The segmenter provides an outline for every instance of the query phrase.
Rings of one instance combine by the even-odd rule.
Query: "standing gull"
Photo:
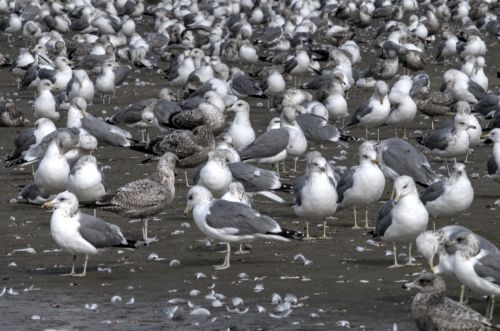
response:
[[[474,191],[466,172],[465,167],[462,163],[455,163],[453,166],[453,170],[449,178],[438,181],[429,186],[427,189],[420,194],[420,198],[429,213],[429,215],[435,218],[440,218],[442,217],[447,219],[455,217],[470,207],[474,197]]]
[[[215,199],[207,189],[201,186],[195,186],[189,190],[187,197],[187,205],[184,213],[187,214],[192,210],[195,223],[201,232],[210,238],[226,242],[227,247],[225,259],[223,264],[215,267],[218,270],[226,269],[230,267],[230,256],[231,250],[230,243],[244,243],[253,241],[257,239],[284,241],[290,241],[290,239],[300,239],[303,235],[298,232],[282,229],[276,221],[269,217],[261,214],[255,210],[241,203]]]
[[[48,79],[44,79],[39,82],[37,89],[39,94],[35,100],[33,106],[34,111],[33,115],[35,119],[43,118],[47,118],[53,121],[59,121],[60,115],[56,110],[56,101],[51,91],[53,89],[53,85]]]
[[[75,195],[67,191],[58,194],[53,200],[44,204],[43,208],[54,208],[50,224],[51,234],[57,245],[64,251],[73,255],[73,260],[71,272],[62,276],[69,276],[82,277],[86,275],[88,255],[94,255],[98,253],[98,249],[109,247],[128,247],[133,248],[134,242],[126,239],[118,226],[106,222],[101,219],[79,212],[78,201]],[[85,260],[83,272],[79,274],[75,274],[75,263],[77,254],[85,254]]]
[[[390,111],[390,103],[387,95],[388,91],[388,88],[386,83],[382,81],[377,81],[374,88],[374,91],[371,97],[363,102],[356,110],[352,117],[351,123],[347,126],[360,125],[365,126],[365,135],[368,140],[368,127],[377,127],[377,141],[379,138],[379,126],[383,124],[386,121]]]
[[[56,194],[66,190],[68,178],[70,171],[70,167],[62,152],[61,143],[60,139],[56,138],[51,141],[42,159],[39,164],[38,168],[34,175],[34,182],[44,197],[52,194]]]
[[[225,155],[219,151],[212,151],[208,153],[208,159],[207,163],[203,165],[195,175],[194,181],[195,185],[205,186],[213,195],[220,196],[227,192],[229,183],[233,181],[231,172],[227,165]]]
[[[385,179],[384,175],[378,166],[377,155],[374,142],[369,141],[363,143],[359,149],[359,165],[351,168],[344,173],[339,182],[337,187],[338,199],[338,207],[342,209],[352,207],[354,215],[354,229],[360,229],[357,223],[356,210],[357,207],[365,207],[365,228],[368,228],[368,205],[374,203],[380,199],[384,191],[385,185]]]
[[[83,155],[75,164],[71,170],[68,179],[68,191],[74,194],[80,203],[92,202],[96,201],[105,194],[106,189],[102,172],[97,168],[97,159],[91,155]]]
[[[480,314],[472,309],[445,296],[446,294],[446,286],[444,281],[441,276],[430,273],[423,273],[414,282],[406,283],[403,287],[409,289],[416,289],[420,291],[413,300],[411,308],[411,314],[416,324],[419,331],[440,330],[453,330],[457,331],[464,330],[482,330],[486,331],[495,328],[490,320]]]
[[[162,211],[173,201],[175,193],[175,176],[174,171],[177,158],[173,153],[165,153],[160,159],[157,168],[157,172],[148,178],[137,180],[129,183],[116,190],[116,192],[106,194],[96,203],[102,208],[116,213],[122,216],[141,219],[143,240],[145,244],[159,240],[155,238],[148,238],[148,222],[147,217],[156,215]]]
[[[397,263],[397,255],[396,242],[409,243],[409,252],[407,265],[413,265],[411,252],[412,248],[412,244],[419,234],[426,230],[428,222],[428,213],[419,198],[415,184],[412,178],[408,176],[401,176],[395,180],[394,185],[395,198],[386,202],[383,207],[379,210],[377,224],[374,233],[374,237],[379,238],[384,241],[393,242],[394,264],[388,268],[396,268],[402,266]]]
[[[473,291],[484,295],[491,296],[485,315],[492,320],[494,309],[494,297],[500,295],[500,253],[486,250],[482,248],[478,236],[471,232],[462,232],[453,239],[445,243],[448,252],[455,251],[455,256],[454,271],[457,279],[467,287]]]
[[[329,238],[326,235],[326,218],[335,214],[337,207],[337,193],[334,181],[327,175],[327,161],[322,157],[317,157],[307,164],[306,175],[297,180],[294,186],[295,203],[293,207],[295,214],[306,219],[306,239],[312,239],[309,235],[309,220],[314,219],[319,219],[323,220],[323,239]]]

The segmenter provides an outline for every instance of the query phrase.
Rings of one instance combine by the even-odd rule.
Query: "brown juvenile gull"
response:
[[[424,273],[412,282],[403,285],[403,288],[414,289],[421,291],[414,297],[411,308],[411,315],[415,322],[419,331],[439,330],[460,331],[472,330],[477,331],[484,331],[498,329],[488,319],[469,307],[455,301],[446,296],[446,286],[444,281],[441,276],[430,273]]]
[[[431,117],[431,126],[434,130],[434,117],[447,115],[451,113],[456,101],[450,94],[445,93],[438,91],[430,91],[428,87],[423,87],[417,91],[414,98],[418,109],[421,113]]]
[[[157,170],[157,172],[148,178],[137,180],[120,187],[116,192],[104,195],[97,203],[102,208],[130,218],[141,218],[143,239],[145,244],[159,240],[155,238],[148,238],[147,234],[148,226],[148,222],[147,217],[153,216],[159,213],[173,201],[175,193],[175,176],[174,172],[177,159],[174,153],[166,153],[160,158]]]
[[[133,248],[134,242],[126,239],[118,226],[106,222],[101,219],[79,212],[78,201],[74,194],[66,191],[58,194],[53,200],[44,204],[43,208],[54,208],[50,225],[52,236],[57,245],[64,251],[71,253],[73,256],[73,262],[71,272],[62,276],[69,276],[82,277],[86,275],[88,259],[88,255],[93,254],[97,254],[99,248],[114,247],[128,247]],[[75,263],[77,254],[86,254],[83,272],[79,274],[75,274]]]

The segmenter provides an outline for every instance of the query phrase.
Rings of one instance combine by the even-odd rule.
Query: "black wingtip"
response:
[[[304,234],[301,232],[292,230],[282,229],[282,232],[277,235],[279,235],[286,238],[292,239],[296,239],[300,240],[304,238]]]
[[[113,247],[117,247],[124,248],[129,248],[136,249],[138,245],[137,244],[138,242],[134,240],[126,239],[127,240],[127,244],[120,244]]]
[[[347,142],[354,142],[362,140],[358,138],[353,136],[341,134],[339,140]]]
[[[420,144],[423,145],[423,137],[418,137],[414,139]]]

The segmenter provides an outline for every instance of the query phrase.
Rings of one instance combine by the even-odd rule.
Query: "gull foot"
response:
[[[393,265],[386,267],[389,269],[394,269],[398,268],[405,267],[405,265],[397,264],[393,264]]]

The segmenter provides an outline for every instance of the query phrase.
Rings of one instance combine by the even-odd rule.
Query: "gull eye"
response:
[[[406,189],[408,186],[409,185],[406,185],[402,188]]]

